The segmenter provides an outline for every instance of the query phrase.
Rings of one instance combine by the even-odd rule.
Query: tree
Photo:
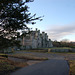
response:
[[[0,49],[6,48],[10,46],[10,40],[2,37],[0,35]]]
[[[31,16],[31,14],[28,9],[30,8],[26,5],[26,4],[30,2],[33,2],[33,0],[0,0],[0,37],[4,39],[5,38],[6,39],[10,39],[15,36],[17,31],[20,30],[25,29],[29,29],[27,26],[27,24],[35,24],[36,23],[35,20],[40,20],[41,21],[42,20],[40,15],[40,17],[34,17],[37,15],[35,14]]]
[[[67,43],[71,41],[68,39],[65,39],[61,40],[61,42],[64,42]]]

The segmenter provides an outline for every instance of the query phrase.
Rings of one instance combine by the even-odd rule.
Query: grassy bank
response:
[[[69,61],[70,67],[70,75],[75,75],[75,60],[71,60]]]
[[[9,55],[0,53],[1,58],[2,57],[4,57],[8,58],[8,56]]]
[[[27,66],[27,65],[26,61],[25,63],[20,63],[12,61],[5,57],[1,56],[0,57],[0,75],[7,75],[11,72],[12,72],[20,68]],[[1,53],[1,55],[2,55],[2,54]]]
[[[2,74],[10,72],[10,71],[14,71],[16,67],[13,65],[11,65],[11,63],[7,58],[3,57],[0,56],[0,74]]]

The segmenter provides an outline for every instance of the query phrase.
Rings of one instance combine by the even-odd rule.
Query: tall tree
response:
[[[33,0],[0,0],[0,38],[3,38],[1,37],[5,38],[9,39],[7,38],[11,39],[12,36],[13,38],[16,34],[16,32],[17,30],[28,29],[27,24],[35,24],[36,23],[35,20],[40,20],[41,21],[42,20],[40,15],[40,17],[36,17],[35,18],[36,14],[32,15],[31,14],[28,9],[30,8],[26,5],[28,4],[26,3],[33,2]]]

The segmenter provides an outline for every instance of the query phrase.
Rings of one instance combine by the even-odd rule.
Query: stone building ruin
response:
[[[21,38],[19,38],[17,39],[21,41],[21,49],[29,49],[42,48],[48,48],[53,47],[52,43],[50,39],[48,39],[48,37],[47,33],[44,32],[40,33],[40,30],[35,29],[37,30],[33,31],[32,31],[28,34],[27,34]],[[22,33],[25,33],[25,31],[22,31]]]

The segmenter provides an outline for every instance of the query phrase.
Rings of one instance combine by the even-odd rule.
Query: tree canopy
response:
[[[35,20],[40,20],[41,21],[42,20],[40,15],[40,17],[36,17],[36,14],[31,15],[31,14],[28,9],[30,8],[27,6],[27,3],[33,2],[35,0],[0,0],[0,37],[3,38],[1,37],[6,38],[8,39],[15,36],[13,35],[16,35],[16,32],[17,30],[28,29],[27,24],[35,24],[36,23]],[[2,41],[1,39],[0,41]]]

